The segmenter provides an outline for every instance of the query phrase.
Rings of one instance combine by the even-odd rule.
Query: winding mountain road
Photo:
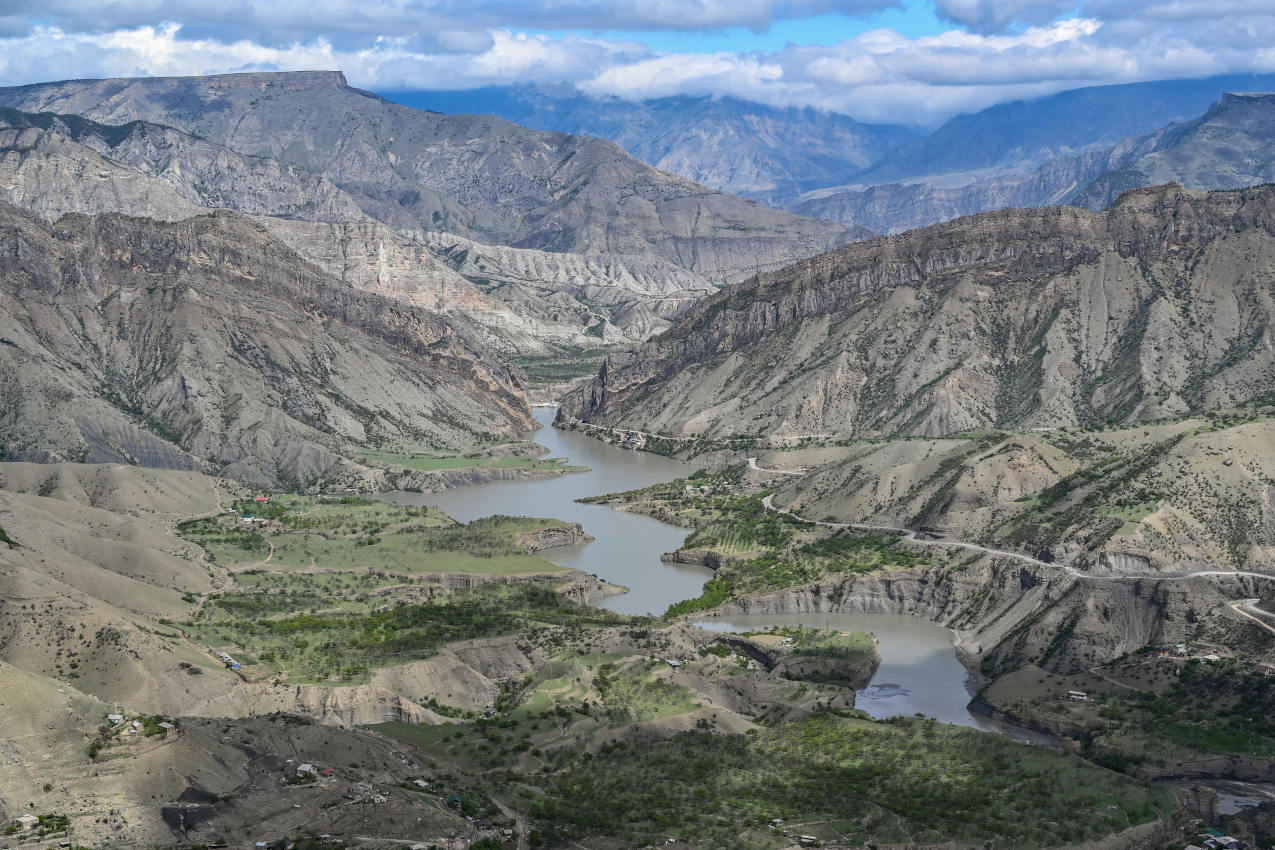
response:
[[[786,475],[802,476],[806,474],[806,470],[802,469],[796,470],[788,470],[784,469],[763,467],[758,464],[756,456],[747,458],[749,468],[755,471],[767,473]]]
[[[1254,599],[1246,599],[1232,602],[1227,605],[1238,614],[1254,622],[1271,633],[1275,635],[1275,627],[1264,621],[1254,614],[1258,614],[1275,619],[1275,615],[1261,608],[1256,603],[1260,600]]]
[[[1275,575],[1248,571],[1206,570],[1176,574],[1092,575],[1070,566],[1046,562],[1017,552],[996,549],[961,541],[919,538],[915,530],[892,526],[829,522],[809,519],[801,516],[788,509],[776,507],[773,503],[774,494],[768,494],[762,501],[764,507],[768,510],[789,516],[800,521],[827,527],[902,534],[908,540],[920,545],[964,549],[991,556],[1010,558],[1041,567],[1061,570],[1079,579],[1094,581],[1164,580],[1168,581],[1187,580],[1202,577],[1249,577],[1275,581]],[[1258,608],[1255,603],[1259,600],[1238,600],[1231,603],[1232,607],[1245,602],[1244,608],[1275,619],[1275,614]],[[1266,624],[1252,616],[1245,614],[1265,626]],[[1245,613],[1236,608],[1238,613]]]

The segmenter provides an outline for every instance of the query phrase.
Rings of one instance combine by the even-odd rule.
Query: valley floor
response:
[[[1233,577],[1150,573],[1108,574],[982,543],[965,547],[875,525],[887,512],[867,513],[868,529],[831,514],[813,521],[824,477],[852,459],[863,477],[873,456],[891,446],[809,447],[749,454],[677,481],[607,500],[692,529],[678,557],[717,568],[701,597],[676,604],[662,617],[629,617],[586,605],[608,591],[598,580],[540,560],[539,548],[587,541],[586,530],[551,519],[495,518],[460,524],[433,509],[368,502],[356,496],[257,496],[197,475],[113,467],[0,465],[5,596],[2,676],[46,702],[60,721],[49,727],[41,710],[21,709],[29,727],[5,737],[12,779],[0,784],[3,815],[66,815],[73,840],[96,846],[159,846],[331,836],[464,846],[640,847],[676,837],[691,847],[783,847],[805,835],[834,848],[882,842],[913,846],[1062,847],[1107,837],[1105,847],[1169,846],[1190,825],[1183,809],[1252,839],[1266,835],[1261,807],[1228,817],[1210,810],[1208,789],[1176,792],[1144,780],[1183,775],[1268,781],[1271,699],[1262,660],[1275,644],[1264,621],[1271,597]],[[740,637],[697,629],[683,619],[711,609],[719,612],[890,611],[920,615],[952,628],[985,682],[975,705],[1008,721],[1047,730],[1070,743],[1059,753],[921,719],[870,720],[853,706],[878,661],[870,638],[813,630]],[[959,495],[966,475],[986,489],[989,479],[969,470],[1007,453],[993,444],[944,456],[918,442],[901,447],[936,463]],[[895,501],[931,499],[894,487]],[[954,518],[966,494],[943,508]]]

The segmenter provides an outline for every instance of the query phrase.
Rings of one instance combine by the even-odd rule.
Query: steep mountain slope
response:
[[[602,137],[614,141],[631,154],[656,167],[721,190],[764,200],[772,195],[789,196],[818,187],[841,184],[849,175],[871,166],[892,149],[917,137],[916,131],[898,125],[864,124],[844,115],[810,109],[780,109],[732,98],[682,96],[639,101],[589,96],[570,86],[498,86],[462,91],[429,90],[387,91],[383,93],[396,103],[447,113],[488,113],[530,128]]]
[[[70,216],[48,226],[9,206],[0,206],[0,391],[8,403],[0,421],[6,459],[124,461],[150,466],[215,470],[251,481],[306,483],[341,473],[340,448],[395,437],[455,448],[472,446],[489,435],[513,437],[532,425],[520,378],[441,317],[351,288],[314,268],[246,217],[219,211],[171,224],[119,216]]]
[[[472,321],[487,344],[506,353],[540,353],[553,344],[585,346],[604,340],[644,339],[691,301],[714,290],[710,282],[667,261],[641,256],[563,254],[485,244],[440,232],[404,236],[363,213],[349,194],[303,169],[266,158],[246,156],[167,127],[139,121],[120,126],[104,125],[78,117],[0,109],[0,197],[51,222],[69,212],[117,212],[172,221],[202,213],[206,207],[226,207],[256,215],[280,239],[328,272],[357,287]]]
[[[912,434],[937,436],[990,426],[1047,427],[1076,423],[1135,421],[1236,403],[1268,394],[1275,378],[1275,297],[1268,283],[1275,270],[1275,188],[1204,194],[1169,186],[1129,193],[1104,214],[1063,207],[988,213],[841,249],[741,284],[700,303],[669,331],[632,353],[609,357],[598,376],[565,402],[561,416],[679,436]]]
[[[142,120],[173,126],[242,153],[282,160],[325,177],[355,198],[363,211],[394,229],[418,233],[441,230],[481,241],[561,252],[637,255],[662,259],[721,284],[846,242],[848,235],[839,225],[799,218],[657,171],[599,139],[533,131],[487,116],[441,116],[404,107],[347,86],[339,71],[274,74],[237,74],[209,77],[124,79],[49,83],[0,90],[0,104],[31,111],[68,112],[113,125]]]

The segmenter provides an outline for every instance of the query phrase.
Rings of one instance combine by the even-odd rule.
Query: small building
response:
[[[107,720],[112,724],[118,724],[123,722],[124,718],[122,714],[113,713],[107,715]]]
[[[1073,700],[1080,701],[1088,701],[1089,698],[1086,692],[1076,691],[1068,691],[1068,697]]]
[[[177,727],[172,722],[163,721],[157,725],[166,732],[176,730]]]
[[[296,773],[299,775],[306,775],[315,774],[317,770],[314,765],[307,763],[303,763],[296,768]]]
[[[30,813],[26,813],[18,817],[16,821],[20,829],[25,831],[33,829],[38,825],[39,821],[38,817]]]
[[[666,662],[671,668],[676,669],[681,666],[681,662],[675,659],[666,659]]]
[[[319,771],[319,775],[323,777],[330,777],[334,775],[334,770],[330,767],[325,767]]]
[[[270,502],[270,497],[263,495],[257,495],[254,500],[258,504],[262,504]]]

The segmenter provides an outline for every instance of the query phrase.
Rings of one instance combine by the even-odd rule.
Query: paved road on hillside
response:
[[[749,468],[755,471],[769,473],[786,475],[803,476],[806,474],[806,470],[791,470],[763,467],[758,464],[756,457],[748,457],[748,464]]]
[[[986,555],[1014,559],[1037,566],[1061,570],[1079,579],[1094,581],[1163,580],[1187,580],[1202,577],[1248,577],[1271,580],[1275,580],[1275,575],[1248,571],[1207,570],[1176,574],[1093,575],[1069,566],[1046,562],[1017,552],[995,549],[968,542],[919,538],[915,530],[892,526],[829,522],[809,519],[801,516],[788,509],[773,506],[774,493],[763,498],[763,505],[769,510],[790,516],[801,521],[826,527],[888,532],[901,534],[907,539],[919,545],[965,549]],[[1245,606],[1267,616],[1275,616],[1253,605]]]
[[[1260,600],[1254,599],[1246,599],[1229,603],[1229,607],[1242,616],[1253,621],[1268,631],[1275,634],[1275,628],[1258,617],[1253,615],[1254,613],[1275,619],[1275,615],[1261,608],[1256,603]]]

